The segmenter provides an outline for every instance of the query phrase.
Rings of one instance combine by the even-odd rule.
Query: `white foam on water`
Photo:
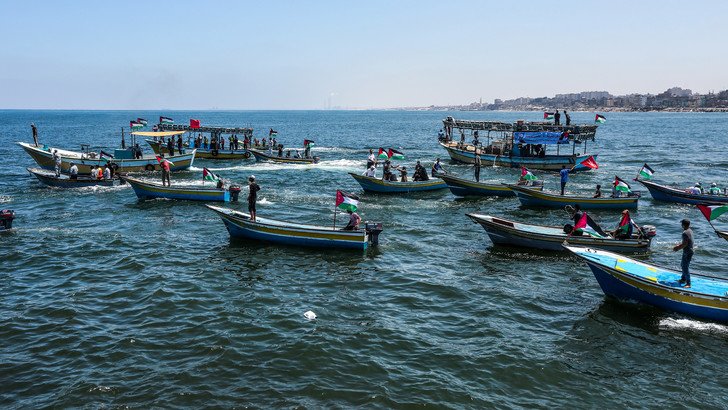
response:
[[[273,205],[277,203],[270,201],[266,198],[262,198],[258,200],[257,199],[257,204],[264,204],[268,205],[273,204]]]
[[[728,334],[728,326],[719,324],[706,322],[690,319],[684,319],[666,318],[659,321],[659,328],[664,329],[693,330],[701,332],[714,333]]]
[[[8,195],[0,195],[0,203],[4,203],[11,202],[12,200],[12,198]]]

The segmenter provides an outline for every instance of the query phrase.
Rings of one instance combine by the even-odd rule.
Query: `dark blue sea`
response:
[[[728,384],[723,374],[728,364],[728,326],[605,297],[586,265],[569,255],[493,246],[483,229],[463,215],[471,211],[555,226],[569,222],[565,210],[522,209],[515,198],[460,199],[446,190],[402,196],[365,194],[347,172],[364,172],[367,150],[392,147],[405,153],[403,164],[412,169],[417,159],[430,163],[440,156],[449,171],[468,175],[467,166],[451,163],[435,138],[445,116],[478,120],[541,120],[539,112],[432,112],[246,111],[242,112],[58,111],[0,111],[0,207],[17,211],[13,231],[0,232],[0,403],[3,408],[74,407],[196,408],[207,407],[368,408],[437,407],[454,408],[569,407],[592,408],[652,407],[725,408]],[[209,126],[252,126],[259,139],[275,128],[280,143],[300,148],[304,139],[314,140],[322,163],[310,166],[272,165],[247,160],[223,162],[196,160],[191,170],[172,173],[172,184],[202,185],[202,167],[211,168],[229,181],[243,184],[252,173],[260,185],[258,215],[318,224],[333,224],[336,189],[358,192],[362,219],[384,223],[380,246],[361,252],[308,249],[230,239],[219,217],[199,203],[167,200],[138,200],[129,186],[60,190],[43,186],[24,169],[36,164],[14,141],[32,141],[30,123],[38,126],[40,142],[67,149],[118,147],[130,120],[142,117],[153,123],[161,114],[184,124],[192,117]],[[588,151],[598,155],[599,169],[570,176],[567,192],[590,194],[597,183],[609,187],[616,174],[630,183],[645,162],[655,170],[654,181],[678,187],[715,182],[728,187],[728,115],[707,113],[608,113]],[[658,228],[651,252],[638,258],[677,269],[680,255],[671,249],[680,239],[680,219],[691,218],[697,246],[692,269],[724,276],[727,244],[693,206],[654,202],[647,192],[632,218]],[[514,182],[520,171],[503,168],[485,168],[480,178]],[[619,220],[619,210],[589,212],[602,225],[612,229]],[[536,171],[548,190],[557,190],[558,176]],[[574,113],[573,122],[593,123],[594,113]],[[319,318],[311,322],[302,315],[311,309]],[[719,229],[728,227],[726,218],[714,222]],[[245,211],[245,201],[228,205]]]

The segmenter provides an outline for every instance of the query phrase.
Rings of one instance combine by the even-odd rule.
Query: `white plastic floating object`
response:
[[[304,313],[304,318],[306,318],[308,320],[313,320],[317,319],[317,318],[316,314],[312,311],[308,311]]]

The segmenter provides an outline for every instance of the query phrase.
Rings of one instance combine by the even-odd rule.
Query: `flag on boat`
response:
[[[574,230],[582,232],[598,238],[604,238],[608,236],[607,234],[603,232],[601,228],[591,219],[585,211],[579,221],[575,224]]]
[[[269,137],[277,137],[277,131],[275,131],[271,128],[269,132]]]
[[[174,164],[173,162],[168,160],[164,158],[160,158],[159,156],[156,156],[156,158],[160,164],[165,161],[166,161],[171,165],[169,166],[174,166]]]
[[[592,169],[598,169],[599,167],[594,157],[590,156],[583,161],[579,164],[585,166]]]
[[[654,172],[652,168],[651,168],[645,163],[640,171],[639,175],[647,179],[650,179]]]
[[[145,119],[139,118],[137,118],[136,122],[141,124],[146,127],[148,123],[149,122]]]
[[[627,193],[631,192],[631,188],[629,184],[628,184],[623,180],[617,176],[615,176],[615,180],[614,185],[616,190],[618,191],[627,192]]]
[[[199,129],[200,127],[200,120],[192,119],[190,119],[190,128],[195,129]]]
[[[633,223],[633,222],[628,211],[626,209],[623,213],[623,216],[618,226],[618,231],[620,231],[624,234],[628,233],[630,227]]]
[[[547,120],[553,120],[554,118],[554,113],[552,112],[544,112],[544,119]]]
[[[215,174],[210,171],[206,168],[203,168],[203,180],[211,180],[209,181],[217,182],[219,179],[219,177]]]
[[[728,206],[724,205],[697,205],[700,211],[701,211],[708,221],[714,220],[715,219],[724,213],[728,211]]]
[[[174,120],[168,117],[164,117],[160,116],[160,121],[159,119],[160,124],[174,124]]]
[[[309,147],[309,148],[314,146],[315,144],[316,143],[312,140],[304,139],[304,147]]]
[[[401,152],[390,148],[388,152],[388,158],[391,159],[404,159],[404,154]]]
[[[388,159],[388,154],[380,147],[379,149],[378,158],[384,159]]]
[[[522,167],[522,176],[521,174],[522,179],[527,180],[536,180],[538,179],[531,171],[524,167]]]
[[[354,212],[357,208],[359,199],[357,195],[337,190],[336,207]]]
[[[108,163],[110,160],[114,158],[113,155],[111,155],[103,151],[100,151],[100,159],[103,161]]]
[[[606,119],[605,116],[598,114],[596,114],[595,122],[603,124],[604,123],[606,123]]]
[[[143,124],[135,121],[130,121],[130,127],[132,130],[139,129],[143,128],[144,126]]]

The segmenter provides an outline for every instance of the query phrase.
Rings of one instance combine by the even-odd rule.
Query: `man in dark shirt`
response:
[[[560,125],[560,117],[561,115],[557,109],[554,115],[554,125]]]
[[[32,132],[35,145],[35,147],[38,147],[37,130],[36,125],[35,127],[34,123],[31,123]]]
[[[257,193],[261,188],[255,181],[255,176],[251,175],[249,178],[249,192],[248,199],[249,205],[248,209],[250,213],[252,222],[256,222],[256,209]]]
[[[682,276],[679,283],[684,285],[685,288],[691,288],[691,283],[690,278],[689,267],[694,251],[694,244],[693,233],[690,227],[690,221],[687,219],[683,219],[681,223],[683,230],[681,243],[673,247],[673,251],[683,250],[681,262]]]

